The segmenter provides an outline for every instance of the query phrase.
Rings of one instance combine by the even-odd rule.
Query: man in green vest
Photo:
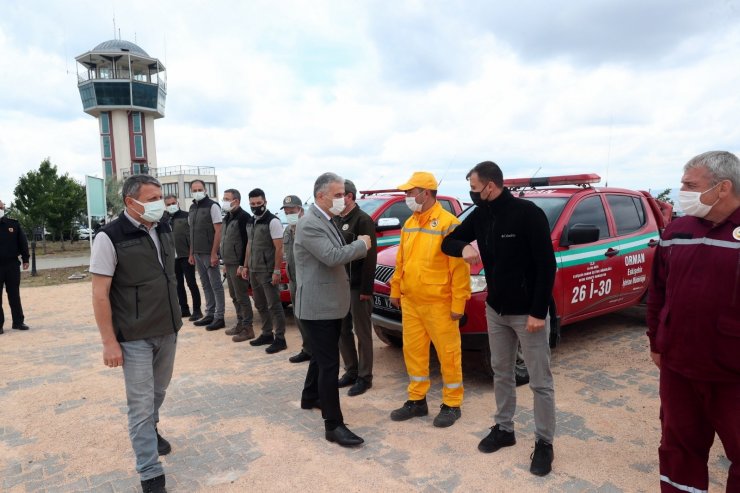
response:
[[[190,321],[195,321],[204,317],[201,311],[201,298],[195,275],[195,267],[189,263],[190,237],[188,219],[188,214],[179,208],[178,200],[175,195],[170,194],[165,197],[166,215],[173,233],[176,253],[175,266],[178,298],[183,318],[188,316]],[[186,281],[191,295],[193,307],[192,314],[189,307],[185,287]]]
[[[279,285],[281,276],[281,266],[283,259],[283,229],[281,221],[266,208],[267,204],[264,191],[257,188],[249,192],[249,201],[251,210],[254,215],[254,221],[248,228],[248,239],[245,262],[242,271],[243,277],[249,279],[252,288],[255,305],[263,321],[262,334],[249,343],[253,346],[270,345],[265,349],[269,355],[287,349],[285,337],[285,318],[280,297]]]
[[[183,325],[176,292],[175,269],[175,245],[168,222],[159,222],[165,210],[160,183],[153,177],[146,175],[135,175],[125,180],[122,191],[125,207],[123,214],[102,228],[94,239],[89,270],[93,275],[92,286],[94,315],[103,342],[103,363],[110,368],[122,367],[128,404],[129,435],[136,458],[136,469],[140,476],[143,492],[165,493],[165,475],[158,456],[171,452],[171,446],[158,432],[159,411],[172,376],[178,330]]]
[[[193,323],[197,326],[204,326],[208,331],[220,329],[225,327],[224,315],[225,305],[224,290],[220,272],[218,251],[221,241],[222,218],[220,205],[207,196],[204,181],[197,179],[192,181],[190,185],[193,202],[189,210],[190,240],[190,250],[189,263],[197,268],[206,300],[206,310],[205,317]]]
[[[255,338],[253,327],[253,311],[248,291],[249,283],[241,277],[241,270],[245,260],[245,251],[247,243],[247,227],[252,221],[252,216],[240,207],[241,195],[237,189],[228,189],[224,191],[221,207],[225,214],[222,231],[221,252],[230,296],[234,305],[237,315],[237,324],[231,329],[226,330],[226,334],[232,336],[232,342],[241,342]]]
[[[289,280],[289,289],[293,306],[295,307],[296,290],[297,284],[296,265],[293,250],[295,242],[296,225],[298,221],[304,214],[304,210],[300,198],[294,195],[290,195],[285,197],[281,208],[285,213],[288,225],[285,229],[283,239],[283,243],[286,261],[286,269]],[[292,363],[298,363],[310,361],[311,357],[311,350],[307,332],[298,318],[294,317],[297,326],[302,338],[302,347],[300,351],[288,359]]]

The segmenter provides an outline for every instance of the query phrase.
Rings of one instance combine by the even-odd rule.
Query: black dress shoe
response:
[[[354,385],[350,388],[348,392],[348,396],[356,396],[365,393],[368,389],[372,387],[372,381],[366,379],[362,377],[358,377]]]
[[[187,309],[181,309],[181,317],[183,318],[192,316],[191,312],[190,312],[189,308],[185,308]]]
[[[365,442],[363,439],[352,432],[343,424],[332,430],[328,430],[325,432],[325,436],[328,441],[333,442],[346,447],[359,445]]]
[[[338,381],[338,388],[342,388],[347,387],[356,383],[357,379],[357,377],[352,377],[345,373]]]
[[[225,320],[222,318],[218,319],[214,319],[213,322],[207,325],[206,328],[207,331],[212,331],[220,329],[225,327]]]
[[[308,410],[313,409],[321,409],[321,404],[319,399],[307,400],[302,399],[301,402],[301,408],[304,409]]]
[[[13,329],[20,330],[29,330],[29,326],[23,323],[19,323],[21,324],[13,324],[12,327]]]
[[[155,428],[156,433],[157,437],[157,443],[158,455],[162,456],[167,455],[171,452],[171,446],[169,442],[161,436]]]
[[[196,326],[206,326],[212,323],[214,320],[213,316],[207,316],[203,318],[194,322],[195,327]]]
[[[281,338],[275,338],[274,342],[270,346],[265,349],[266,353],[273,354],[281,351],[287,349],[287,344],[285,339]]]
[[[203,318],[203,316],[202,312],[198,309],[195,309],[193,313],[188,319],[190,321],[196,321],[202,318]]]
[[[165,483],[166,483],[164,474],[153,478],[142,481],[141,482],[143,493],[166,493]]]
[[[310,355],[301,350],[297,355],[291,356],[288,360],[292,363],[299,363],[303,362],[310,361],[311,357]]]
[[[252,346],[260,346],[264,345],[271,344],[274,342],[274,337],[271,333],[270,335],[261,334],[260,336],[250,342],[251,347]]]

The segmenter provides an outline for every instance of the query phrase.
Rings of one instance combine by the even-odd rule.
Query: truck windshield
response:
[[[371,216],[374,215],[372,214],[388,200],[382,199],[364,198],[366,199],[357,199],[356,203],[365,213]]]
[[[569,197],[563,197],[525,196],[523,198],[534,203],[545,212],[551,232],[553,228],[563,210],[565,205],[569,199]],[[458,218],[462,221],[477,207],[473,205],[464,211]]]

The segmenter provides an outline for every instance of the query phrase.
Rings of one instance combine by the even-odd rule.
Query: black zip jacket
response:
[[[340,230],[345,242],[349,244],[356,240],[359,235],[368,235],[371,239],[371,246],[364,258],[358,259],[347,264],[347,268],[350,279],[350,288],[359,290],[362,295],[372,295],[377,257],[377,244],[375,224],[371,217],[356,205],[346,216],[336,216],[332,219]]]
[[[488,292],[486,303],[500,315],[530,315],[541,320],[547,316],[555,277],[556,265],[548,221],[543,211],[532,202],[514,197],[506,187],[499,197],[478,207],[467,216],[464,221],[443,240],[442,251],[449,256],[460,257],[465,246],[476,240],[484,266]]]
[[[27,239],[18,221],[7,217],[0,218],[0,264],[17,263],[20,255],[23,263],[29,263],[29,252]]]

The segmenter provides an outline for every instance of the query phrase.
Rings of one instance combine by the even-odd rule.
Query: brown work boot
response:
[[[225,334],[229,336],[234,336],[238,334],[242,331],[244,327],[242,326],[241,322],[238,322],[235,326],[225,331]]]
[[[254,330],[252,326],[243,326],[241,331],[237,334],[232,337],[232,342],[241,342],[249,340],[255,338]]]

